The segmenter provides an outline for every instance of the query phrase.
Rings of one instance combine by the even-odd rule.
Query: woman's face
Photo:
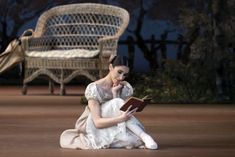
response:
[[[117,85],[124,80],[125,80],[125,79],[127,76],[129,72],[129,67],[125,66],[117,66],[113,67],[111,63],[109,68],[111,77],[113,84],[116,84]]]

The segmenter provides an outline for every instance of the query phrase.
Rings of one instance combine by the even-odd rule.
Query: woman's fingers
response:
[[[138,109],[138,107],[135,108],[130,111],[130,110],[132,107],[132,105],[130,105],[126,111],[126,113],[133,113],[137,111]]]
[[[131,110],[132,106],[133,105],[129,106],[127,110],[126,110],[124,114],[126,115],[128,119],[126,120],[128,120],[133,116],[131,115],[139,109],[137,108],[135,108]]]
[[[127,112],[127,116],[130,117],[134,114],[133,113],[137,111],[138,109],[139,108],[135,108],[132,110]]]
[[[133,113],[136,112],[138,109],[138,107],[135,108],[129,112]]]
[[[127,112],[129,112],[130,108],[131,110],[132,105],[130,105],[126,111]]]

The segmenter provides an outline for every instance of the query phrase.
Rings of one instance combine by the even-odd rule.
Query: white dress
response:
[[[97,129],[94,124],[88,106],[87,106],[85,110],[81,116],[80,116],[75,125],[75,128],[66,130],[61,134],[60,140],[60,144],[62,148],[80,149],[91,149],[114,148],[134,148],[138,147],[143,146],[143,142],[131,131],[127,127],[128,124],[134,124],[139,126],[144,129],[143,125],[133,116],[131,119],[126,122],[123,122],[111,127],[101,129]],[[112,98],[112,94],[106,91],[101,87],[100,87],[94,82],[88,85],[85,91],[85,96],[87,100],[92,99],[97,100],[101,105],[101,117],[112,117],[117,116],[121,114],[120,108],[123,104],[125,99],[129,97],[133,94],[133,89],[129,83],[125,81],[125,84],[120,95],[120,98]]]

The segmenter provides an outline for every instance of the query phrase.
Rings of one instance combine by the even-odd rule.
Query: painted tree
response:
[[[208,94],[212,99],[217,95],[217,100],[234,99],[234,78],[233,72],[235,63],[234,48],[234,17],[234,1],[230,0],[198,0],[196,1],[191,1],[190,5],[183,7],[180,16],[180,22],[184,28],[185,32],[182,37],[188,42],[180,54],[179,61],[176,63],[179,68],[177,68],[177,72],[172,71],[171,78],[175,78],[175,86],[181,89],[185,89],[183,92],[187,94],[190,101],[195,101],[201,99],[205,100]],[[177,67],[175,65],[170,68]]]
[[[19,36],[19,30],[29,22],[40,15],[43,11],[47,9],[54,4],[52,0],[45,1],[43,0],[38,0],[33,2],[29,0],[1,0],[0,3],[0,52],[4,52],[3,51],[9,43],[12,40],[18,36]]]
[[[174,31],[180,31],[178,20],[178,16],[180,12],[181,7],[188,3],[187,0],[177,0],[179,1],[171,0],[150,0],[146,1],[142,0],[135,0],[131,1],[119,0],[119,4],[125,8],[130,12],[131,18],[131,23],[128,30],[132,35],[135,41],[137,46],[141,51],[146,59],[149,63],[150,70],[155,70],[159,68],[164,62],[167,58],[167,44],[171,44],[168,39],[168,34]],[[160,37],[156,37],[152,36],[153,39],[158,41],[158,45],[154,47],[149,46],[149,43],[145,42],[146,37],[143,31],[144,24],[146,20],[160,21],[164,22],[168,24],[165,28]],[[162,58],[162,63],[158,63],[158,58]],[[153,34],[155,33],[154,31],[158,32],[158,28],[153,29]],[[157,53],[160,52],[160,54]]]

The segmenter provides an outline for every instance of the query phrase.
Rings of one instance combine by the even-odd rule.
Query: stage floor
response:
[[[48,94],[47,86],[35,86],[29,87],[28,95],[21,95],[21,86],[0,86],[0,157],[90,157],[94,156],[98,157],[111,156],[115,157],[120,156],[151,157],[234,157],[235,153],[235,105],[190,105],[186,104],[182,105],[149,105],[142,113],[136,113],[136,115],[145,126],[148,133],[152,135],[159,145],[159,150],[133,149],[134,150],[116,149],[94,150],[72,150],[59,148],[59,137],[62,131],[66,129],[73,128],[76,120],[82,112],[85,106],[80,104],[80,99],[84,92],[84,86],[71,86],[67,88],[68,95],[64,96],[59,96],[59,92],[57,87],[54,95]]]

